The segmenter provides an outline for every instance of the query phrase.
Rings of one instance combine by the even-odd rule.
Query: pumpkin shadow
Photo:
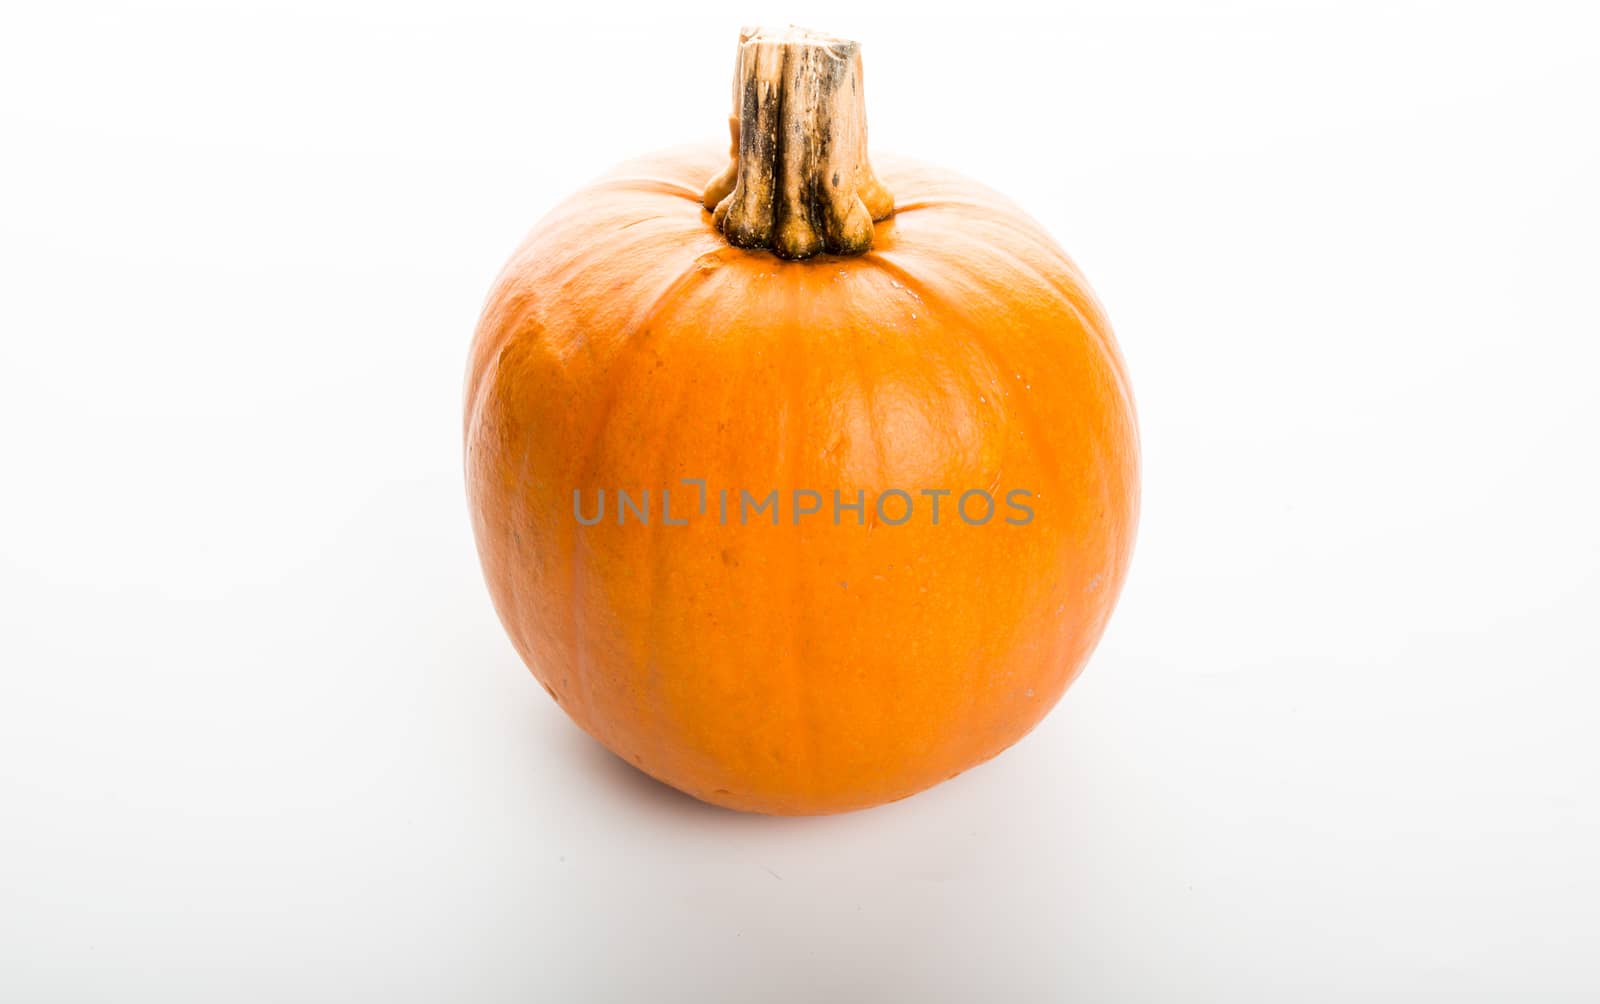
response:
[[[702,801],[649,775],[615,754],[570,721],[566,736],[574,764],[623,809],[652,815],[656,820],[699,828],[738,826],[771,829],[825,825],[854,814],[812,816],[787,816],[738,811]]]
[[[642,805],[654,811],[699,818],[736,817],[743,815],[699,800],[651,776],[627,763],[581,729],[572,728],[570,741],[576,748],[575,757],[589,774],[617,797],[635,805]]]

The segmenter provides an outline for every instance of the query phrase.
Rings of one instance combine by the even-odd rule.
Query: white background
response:
[[[0,40],[0,998],[7,1001],[1064,1000],[1104,1001],[1593,1000],[1600,994],[1600,449],[1600,74],[1592,9],[1581,3],[1076,4],[1043,13],[993,5],[662,5],[556,22],[521,4],[38,5],[6,14]],[[1146,464],[1144,520],[1128,590],[1090,669],[1044,726],[1005,756],[925,794],[872,812],[807,821],[742,816],[702,806],[623,767],[569,723],[520,664],[493,615],[470,542],[460,464],[460,399],[467,344],[490,279],[526,229],[568,191],[623,157],[681,141],[721,142],[737,26],[793,20],[864,41],[873,144],[971,173],[1029,207],[1086,269],[1118,328],[1140,405]]]

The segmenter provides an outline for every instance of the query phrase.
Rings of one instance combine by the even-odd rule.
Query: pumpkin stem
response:
[[[733,143],[730,167],[708,183],[702,202],[729,243],[746,249],[768,249],[783,259],[804,259],[823,252],[840,255],[862,254],[872,246],[873,223],[893,214],[893,197],[877,179],[868,161],[860,44],[790,26],[786,29],[745,28],[741,31],[734,84],[734,110],[730,121]]]

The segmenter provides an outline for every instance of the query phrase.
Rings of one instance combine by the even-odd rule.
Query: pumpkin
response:
[[[629,764],[699,799],[734,809],[774,814],[822,814],[864,808],[917,793],[1007,749],[1043,718],[1078,673],[1106,626],[1131,556],[1138,497],[1138,442],[1128,378],[1104,313],[1079,271],[1040,226],[991,190],[933,166],[868,158],[858,44],[797,29],[751,30],[739,38],[730,154],[691,146],[640,158],[570,197],[535,227],[491,289],[470,354],[464,446],[471,516],[488,588],[511,641],[539,681],[575,722]]]

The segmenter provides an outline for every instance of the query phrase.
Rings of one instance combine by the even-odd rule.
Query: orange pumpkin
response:
[[[471,514],[488,587],[514,645],[546,689],[578,724],[630,764],[698,798],[730,808],[778,814],[831,813],[906,797],[996,755],[1028,732],[1058,700],[1097,643],[1124,578],[1136,527],[1138,440],[1125,370],[1103,311],[1076,267],[1038,225],[994,192],[931,166],[868,162],[856,44],[794,30],[745,32],[739,46],[732,164],[715,150],[683,149],[639,159],[571,197],[537,226],[494,284],[470,354],[465,443]]]

